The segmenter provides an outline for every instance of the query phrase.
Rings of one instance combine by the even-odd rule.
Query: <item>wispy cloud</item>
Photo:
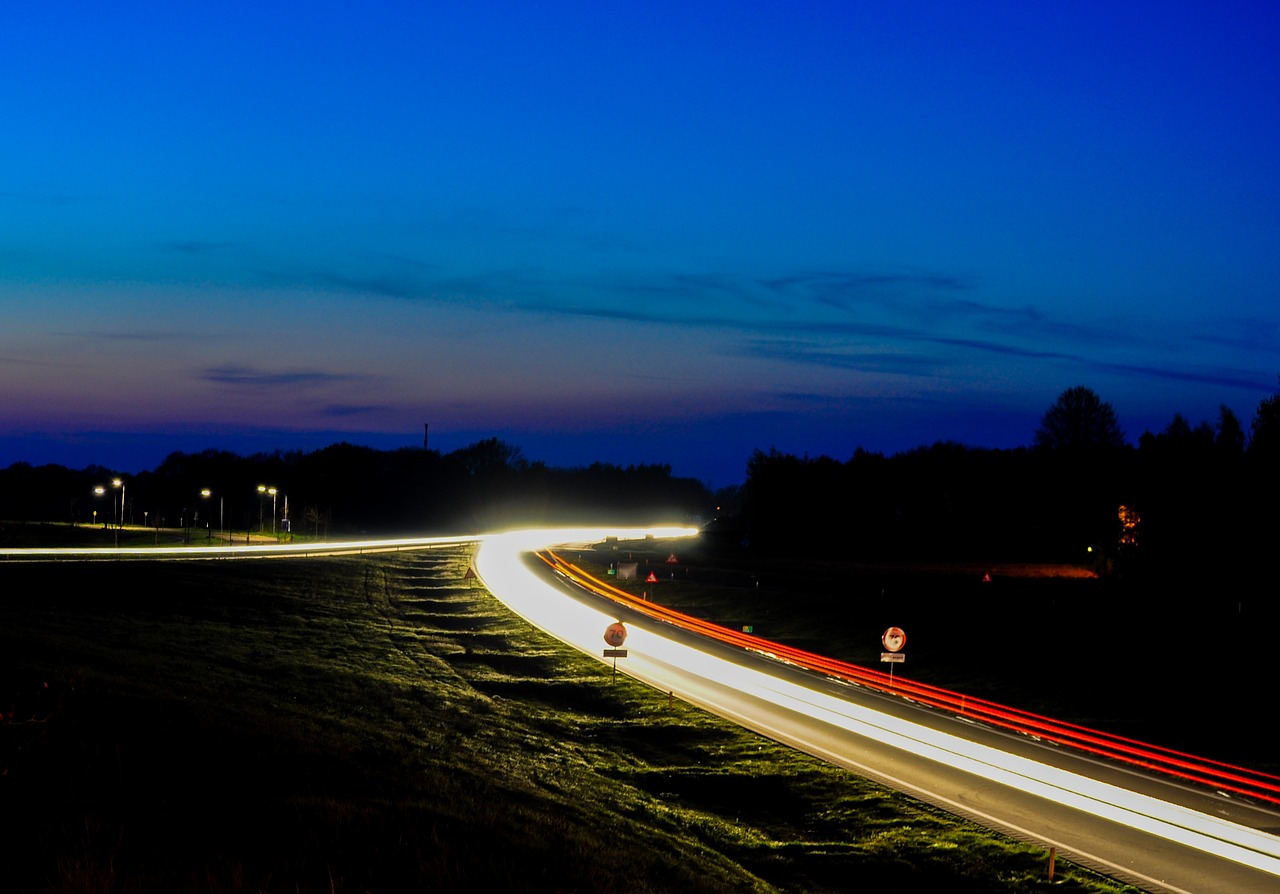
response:
[[[804,272],[760,280],[760,286],[793,300],[810,301],[845,311],[858,309],[868,302],[877,303],[909,297],[918,301],[920,296],[940,292],[956,292],[971,289],[973,284],[960,276],[922,271],[887,271],[846,271]]]
[[[1114,358],[1156,352],[1166,357],[1180,340],[1254,351],[1267,351],[1267,333],[1241,324],[1233,336],[1174,328],[1173,324],[1123,318],[1083,321],[1031,304],[1005,304],[981,299],[980,278],[951,271],[904,268],[803,270],[756,278],[709,272],[627,273],[584,277],[535,266],[444,273],[442,266],[405,255],[367,251],[351,254],[327,267],[297,268],[281,265],[258,270],[263,280],[404,301],[429,301],[480,309],[718,331],[747,338],[744,344],[717,348],[730,356],[754,356],[831,368],[924,377],[938,375],[968,354],[1051,362],[1124,376],[1258,389],[1258,376],[1243,368],[1187,368],[1174,364],[1127,362]],[[221,384],[251,387],[314,385],[346,380],[345,376],[313,370],[269,371],[230,366],[207,370],[204,378]],[[168,243],[169,250],[192,255],[211,255],[237,248],[237,243],[190,240]],[[121,332],[107,337],[147,340],[182,337],[179,333]],[[336,405],[331,413],[356,415],[373,409]],[[787,337],[805,340],[803,344],[788,344]]]
[[[1240,370],[1205,368],[1198,369],[1098,362],[1086,363],[1100,370],[1133,376],[1266,392],[1274,388],[1275,380],[1261,374],[1254,374]]]
[[[919,339],[935,344],[966,348],[981,352],[1043,360],[1053,359],[1060,360],[1081,360],[1077,355],[1062,352],[1023,347],[1004,343],[972,339],[926,336]]]
[[[362,377],[315,370],[303,370],[271,371],[240,366],[229,365],[204,370],[200,378],[217,384],[256,388],[272,388],[322,385],[358,381]]]
[[[1274,321],[1256,318],[1238,321],[1233,327],[1235,333],[1226,335],[1209,332],[1197,332],[1192,339],[1201,343],[1224,347],[1234,350],[1269,353],[1276,357],[1277,370],[1280,370],[1280,328]]]
[[[740,355],[853,371],[914,376],[934,376],[949,363],[942,357],[865,351],[844,351],[807,344],[775,340],[757,340],[740,346]]]

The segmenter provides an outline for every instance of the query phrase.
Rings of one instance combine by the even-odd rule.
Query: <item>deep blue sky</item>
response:
[[[1182,412],[1195,425],[1228,404],[1247,423],[1280,374],[1280,12],[1275,3],[644,3],[623,11],[601,3],[325,3],[113,4],[56,1],[5,5],[0,31],[0,467],[18,460],[150,469],[171,450],[313,448],[344,439],[379,447],[421,444],[423,422],[442,451],[497,434],[550,464],[661,462],[715,485],[738,483],[753,448],[848,457],[857,446],[892,452],[944,439],[997,448],[1029,444],[1040,417],[1062,389],[1084,383],[1114,405],[1131,440]]]

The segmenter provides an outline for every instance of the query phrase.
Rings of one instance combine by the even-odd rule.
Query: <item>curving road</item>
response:
[[[561,640],[603,661],[603,632],[610,623],[624,621],[629,632],[618,670],[756,731],[1016,837],[1056,849],[1065,857],[1150,891],[1201,894],[1280,891],[1280,797],[1267,801],[1271,779],[1260,775],[1237,783],[1229,772],[1211,787],[1198,776],[1173,776],[1051,742],[1051,737],[1025,735],[995,711],[982,718],[970,711],[939,710],[941,696],[922,692],[914,701],[829,669],[817,671],[798,666],[799,657],[759,639],[746,647],[685,628],[679,620],[620,603],[564,565],[557,572],[531,554],[560,544],[595,543],[609,536],[623,538],[692,536],[693,528],[654,529],[557,529],[492,535],[295,545],[172,548],[0,551],[0,560],[179,559],[353,554],[423,549],[478,541],[475,570],[490,591],[514,611]]]
[[[1261,798],[1228,797],[1211,788],[1106,759],[936,709],[864,686],[841,682],[754,651],[713,640],[609,598],[572,575],[528,560],[528,551],[548,545],[524,534],[484,539],[477,554],[476,571],[494,595],[531,622],[569,644],[603,660],[605,626],[619,620],[628,627],[627,657],[617,660],[618,670],[756,731],[1019,838],[1057,849],[1063,856],[1147,890],[1202,894],[1280,891],[1280,809]]]

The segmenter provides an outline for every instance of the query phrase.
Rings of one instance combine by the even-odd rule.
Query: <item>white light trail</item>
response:
[[[93,560],[104,559],[191,559],[291,557],[414,550],[478,542],[484,535],[455,536],[378,540],[336,541],[321,543],[284,543],[228,545],[126,547],[24,548],[0,550],[0,559],[18,560],[69,559]]]
[[[946,764],[977,776],[1280,877],[1280,838],[1266,833],[913,723],[731,662],[710,653],[663,637],[658,628],[632,623],[627,645],[634,657],[647,656],[795,712],[928,759]],[[609,612],[569,599],[525,566],[522,553],[569,542],[593,540],[585,531],[561,539],[554,530],[485,537],[477,554],[476,570],[488,589],[511,609],[563,641],[600,659],[604,627],[619,618]],[[654,536],[667,537],[680,534],[654,532]]]
[[[638,658],[645,656],[754,697],[907,752],[960,769],[975,775],[1280,877],[1280,838],[1263,832],[1002,751],[861,706],[757,670],[745,668],[703,650],[664,638],[659,624],[632,623],[626,647]],[[474,567],[487,588],[511,609],[563,641],[600,660],[603,630],[618,616],[569,598],[529,569],[522,558],[526,553],[554,546],[597,543],[609,537],[627,540],[682,537],[697,534],[693,528],[671,526],[651,528],[557,528],[484,535],[330,542],[325,544],[100,548],[85,549],[31,548],[0,551],[0,560],[147,558],[180,559],[325,555],[414,550],[479,542]]]

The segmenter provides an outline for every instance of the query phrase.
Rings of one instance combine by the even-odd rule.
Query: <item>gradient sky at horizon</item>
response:
[[[1280,370],[1280,7],[1262,3],[650,3],[623,10],[593,3],[226,3],[193,9],[181,4],[17,4],[0,12],[0,309],[0,467],[15,461],[151,469],[170,451],[312,449],[341,439],[383,448],[421,444],[423,422],[442,451],[496,434],[551,465],[658,462],[718,486],[739,482],[753,448],[847,458],[856,447],[893,452],[943,439],[996,448],[1029,444],[1042,413],[1063,389],[1084,383],[1113,404],[1131,441],[1182,413],[1195,425],[1229,405],[1247,426]]]

